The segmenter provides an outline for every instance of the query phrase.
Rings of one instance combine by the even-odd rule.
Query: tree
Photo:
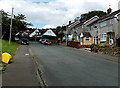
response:
[[[83,22],[95,16],[101,17],[106,15],[107,13],[103,11],[90,11],[90,12],[82,14],[81,13],[81,17],[80,21]]]
[[[10,27],[10,18],[7,16],[9,16],[8,13],[7,13],[2,10],[1,9],[2,17],[2,36],[4,36],[8,31],[9,33]]]
[[[21,31],[25,31],[28,25],[33,25],[30,23],[26,22],[26,18],[25,15],[21,14],[16,15],[18,16],[14,15],[12,29],[12,39],[13,39],[16,33]],[[1,9],[2,15],[2,34],[4,37],[2,38],[7,39],[9,38],[10,26],[10,19],[11,19],[9,14],[2,10]]]
[[[61,43],[63,40],[63,38],[65,35],[63,31],[66,31],[66,26],[57,26],[56,29],[57,38],[60,39]]]

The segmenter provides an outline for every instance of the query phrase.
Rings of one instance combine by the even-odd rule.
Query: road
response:
[[[43,78],[45,82],[48,86],[117,86],[118,84],[118,63],[107,60],[104,58],[114,58],[109,56],[96,54],[94,53],[81,50],[62,46],[52,45],[53,46],[46,45],[42,45],[38,43],[31,43],[30,46],[36,58],[36,59],[40,65],[40,67],[43,73]]]

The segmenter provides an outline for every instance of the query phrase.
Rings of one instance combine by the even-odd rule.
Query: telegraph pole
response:
[[[68,41],[67,30],[67,25],[66,27],[66,47],[68,42],[67,41]]]
[[[10,26],[10,30],[9,41],[9,45],[11,42],[11,37],[12,29],[12,25],[13,13],[14,8],[12,8],[11,20]]]

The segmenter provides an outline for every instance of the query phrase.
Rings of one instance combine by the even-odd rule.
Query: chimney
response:
[[[69,21],[69,24],[71,24],[71,21]]]
[[[109,4],[109,9],[107,9],[107,14],[110,14],[112,12],[112,8],[111,10],[110,6]]]
[[[107,10],[107,14],[110,14],[112,11],[112,9],[110,8],[108,9]]]

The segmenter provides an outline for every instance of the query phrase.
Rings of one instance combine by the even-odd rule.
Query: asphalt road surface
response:
[[[50,86],[118,86],[118,63],[107,60],[105,59],[110,58],[114,58],[110,56],[102,55],[97,54],[81,50],[62,46],[52,45],[44,45],[37,43],[31,43],[30,46],[36,58],[41,66],[40,67],[43,73],[43,78],[47,85]]]

